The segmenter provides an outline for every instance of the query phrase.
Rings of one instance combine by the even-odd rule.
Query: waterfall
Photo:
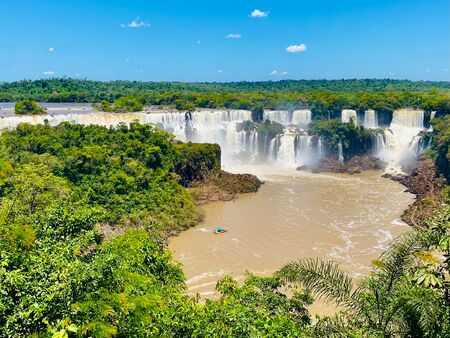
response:
[[[251,131],[250,133],[249,142],[250,145],[249,149],[254,159],[258,154],[258,132],[256,131]]]
[[[424,110],[406,109],[402,109],[394,111],[391,126],[394,125],[411,128],[422,129],[424,128],[423,122],[424,120]]]
[[[380,157],[389,164],[388,171],[401,171],[402,164],[409,164],[420,152],[420,139],[419,134],[424,128],[423,119],[424,121],[424,113],[422,110],[408,109],[402,109],[394,111],[392,121],[390,126],[384,130],[386,146],[386,151],[381,153]]]
[[[355,110],[345,109],[341,111],[341,121],[344,123],[349,123],[352,118],[355,124],[357,124],[357,114]]]
[[[311,110],[303,109],[299,110],[295,110],[292,115],[292,120],[291,122],[292,124],[302,128],[306,128],[311,122],[311,119],[312,115]]]
[[[283,125],[289,125],[291,121],[290,120],[289,113],[288,111],[278,110],[265,110],[264,113],[264,121],[268,120],[273,121],[279,123]]]
[[[278,135],[277,137],[276,137],[272,139],[271,140],[269,144],[268,157],[268,161],[270,162],[274,162],[277,160],[277,156],[280,142],[280,139]]]
[[[424,152],[429,148],[431,147],[431,138],[427,139],[419,135],[418,135],[414,137],[409,146],[409,151],[411,155],[416,157],[423,153]]]
[[[306,165],[310,165],[313,163],[311,163],[313,159],[313,137],[308,135],[297,135],[297,137],[295,141],[295,154],[296,164],[300,166]]]
[[[340,164],[343,165],[344,163],[344,159],[343,148],[342,141],[340,138],[338,145],[338,159]]]
[[[377,113],[373,110],[366,110],[364,116],[364,124],[363,124],[365,128],[369,128],[374,129],[378,128]]]
[[[277,164],[287,168],[296,168],[295,155],[295,134],[291,133],[286,133],[281,136],[280,141],[280,145],[279,150],[277,156]]]
[[[73,114],[59,114],[37,115],[16,115],[0,118],[0,129],[12,129],[16,128],[18,124],[22,123],[37,124],[45,124],[46,121],[51,126],[56,126],[63,122],[67,122],[88,125],[94,124],[108,127],[111,126],[116,126],[120,123],[124,123],[128,124],[136,120],[141,123],[145,123],[145,113],[124,113],[120,114],[114,113],[95,113]]]
[[[203,142],[218,143],[222,149],[222,160],[225,162],[231,162],[238,153],[243,150],[242,141],[242,133],[237,131],[237,124],[251,119],[251,112],[246,110],[206,110],[204,111],[195,111],[188,115],[183,113],[166,111],[162,112],[146,113],[142,112],[132,113],[110,113],[100,112],[76,114],[55,114],[32,116],[17,116],[17,115],[0,118],[0,129],[14,129],[19,123],[42,124],[47,123],[52,126],[56,126],[62,122],[68,122],[76,124],[90,125],[94,124],[108,127],[112,126],[116,126],[121,123],[129,124],[135,121],[148,124],[154,124],[163,129],[175,135],[176,139],[183,141]],[[249,147],[252,154],[256,156],[258,152],[258,136],[256,132],[251,132],[249,136]]]
[[[437,111],[432,111],[430,114],[430,121],[435,118],[436,112]]]
[[[373,142],[373,146],[372,150],[373,156],[377,157],[381,157],[383,156],[383,152],[387,150],[385,139],[383,134],[379,132],[378,132],[374,134]]]
[[[431,132],[433,131],[433,127],[431,123],[431,121],[435,118],[436,112],[437,111],[432,111],[430,114],[430,121],[428,131]]]
[[[297,166],[313,166],[324,156],[323,149],[323,143],[322,139],[316,136],[304,135],[297,135],[294,142],[295,144],[295,162]]]
[[[180,141],[206,142],[220,144],[222,152],[222,162],[226,165],[236,163],[250,163],[267,159],[275,163],[286,166],[305,165],[312,165],[325,156],[324,151],[323,140],[316,136],[298,134],[298,128],[306,127],[311,122],[311,111],[305,109],[293,111],[291,120],[287,111],[265,111],[265,118],[296,127],[286,128],[284,135],[280,135],[273,139],[265,136],[261,138],[256,130],[242,130],[242,122],[251,120],[251,112],[247,110],[207,110],[195,111],[188,114],[170,111],[123,113],[89,112],[82,112],[66,108],[68,113],[49,114],[41,116],[22,116],[14,115],[0,117],[0,129],[14,129],[19,123],[42,124],[47,123],[52,126],[65,122],[88,125],[93,124],[105,126],[116,126],[120,123],[130,124],[134,121],[149,124],[153,124],[171,133]],[[424,129],[424,114],[423,110],[405,109],[394,111],[391,125],[374,135],[372,153],[390,164],[391,168],[397,168],[406,161],[412,160],[429,147],[429,139],[418,136]],[[376,111],[367,110],[364,115],[364,126],[368,128],[378,128]],[[342,119],[346,121],[358,114],[353,110],[342,110]],[[341,164],[344,154],[338,154]],[[431,118],[435,116],[432,112]]]

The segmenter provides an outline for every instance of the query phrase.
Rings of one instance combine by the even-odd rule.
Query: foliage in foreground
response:
[[[450,208],[448,208],[429,222],[429,228],[425,230],[415,230],[392,244],[379,260],[374,262],[374,272],[355,285],[352,279],[334,263],[311,259],[306,259],[288,264],[279,271],[278,276],[289,282],[298,283],[312,290],[315,295],[329,301],[334,301],[343,310],[333,318],[324,318],[317,323],[314,329],[317,336],[338,337],[344,336],[383,337],[448,337],[450,333],[450,269]]]
[[[432,146],[429,152],[435,161],[436,165],[439,170],[447,179],[450,183],[450,114],[441,118],[435,119],[432,121],[433,131],[431,136],[432,138]]]
[[[197,222],[198,212],[175,172],[177,166],[221,168],[216,145],[174,145],[170,136],[149,126],[134,124],[111,129],[95,126],[88,127],[64,124],[57,127],[21,125],[14,131],[6,132],[0,136],[0,291],[0,337],[27,337],[31,335],[43,337],[220,337],[302,336],[309,322],[309,315],[304,306],[311,302],[309,294],[301,290],[288,297],[278,291],[285,286],[281,279],[250,276],[242,287],[228,277],[218,283],[220,299],[203,304],[185,295],[184,277],[180,268],[158,242],[158,230],[176,230]]]

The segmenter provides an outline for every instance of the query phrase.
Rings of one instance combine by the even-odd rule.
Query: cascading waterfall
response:
[[[295,133],[286,133],[281,136],[279,150],[277,156],[277,163],[282,166],[289,168],[295,168],[296,164],[295,157]]]
[[[407,164],[416,158],[424,148],[420,146],[420,132],[424,130],[424,113],[422,110],[410,109],[402,109],[394,111],[392,121],[390,126],[384,130],[386,146],[386,151],[381,154],[380,158],[381,158],[389,163],[388,171],[401,171],[402,164]]]
[[[0,118],[0,129],[12,129],[16,128],[18,124],[22,123],[37,124],[43,124],[47,123],[51,126],[55,126],[63,122],[68,122],[78,124],[90,125],[92,124],[106,126],[116,126],[120,123],[124,123],[128,124],[134,121],[137,121],[141,123],[146,123],[145,117],[146,113],[124,113],[120,114],[114,113],[105,113],[100,113],[72,114],[71,113],[67,114],[31,115],[22,115],[24,116],[17,115]]]
[[[428,139],[428,140],[423,137],[419,135],[418,135],[414,137],[409,146],[409,151],[412,155],[417,157],[418,156],[429,148],[431,147],[431,138]]]
[[[391,127],[394,125],[411,128],[424,129],[423,121],[424,122],[424,110],[408,109],[400,109],[393,112],[393,118],[391,123]]]
[[[308,135],[304,134],[300,134],[295,137],[295,162],[297,166],[304,166],[309,167],[313,166],[324,156],[323,143],[322,138],[315,136]]]
[[[250,132],[249,141],[249,150],[255,159],[258,153],[258,132],[256,131],[252,131]]]
[[[268,120],[273,121],[279,123],[283,125],[288,125],[291,123],[289,113],[288,111],[280,110],[265,110],[264,113],[264,121]]]
[[[373,110],[366,110],[364,114],[364,122],[363,124],[365,128],[375,129],[378,128],[378,124],[377,113]]]
[[[341,111],[341,121],[344,123],[349,123],[352,118],[354,120],[352,121],[356,124],[358,123],[357,118],[357,114],[355,110],[345,109]]]
[[[436,112],[437,111],[432,111],[430,114],[430,121],[428,131],[431,132],[433,131],[433,127],[431,123],[434,118],[435,118]]]
[[[120,123],[130,124],[134,121],[155,124],[160,128],[174,134],[177,139],[184,141],[219,143],[222,150],[222,160],[225,165],[236,163],[252,163],[266,159],[275,164],[292,167],[306,165],[312,165],[325,155],[325,149],[321,138],[300,132],[298,128],[306,128],[311,121],[311,111],[306,109],[294,110],[290,119],[289,112],[280,110],[266,111],[264,119],[268,119],[281,123],[286,126],[284,134],[270,140],[267,135],[261,138],[256,130],[243,130],[238,127],[245,121],[251,120],[251,112],[246,110],[207,110],[184,113],[166,111],[127,113],[84,112],[74,113],[67,109],[68,113],[49,114],[42,116],[4,116],[0,118],[0,129],[13,129],[20,123],[41,124],[47,123],[52,126],[65,122],[88,125],[93,124],[108,126],[116,126]],[[420,110],[408,109],[394,111],[392,121],[390,126],[375,134],[373,141],[373,155],[379,157],[389,163],[391,167],[397,167],[406,160],[415,158],[430,146],[430,139],[421,137],[420,133],[424,130],[424,112]],[[364,121],[363,125],[367,128],[378,128],[376,111],[367,110],[364,115]],[[346,121],[358,116],[354,110],[343,110],[342,119]],[[435,117],[432,112],[431,118]]]
[[[304,129],[305,128],[311,123],[312,115],[311,110],[305,109],[300,109],[302,110],[297,110],[293,111],[292,118],[291,124],[292,122],[292,124]]]
[[[436,114],[436,111],[432,111],[430,114],[430,121],[434,119]]]
[[[279,135],[274,138],[270,140],[269,146],[268,153],[267,157],[269,162],[274,162],[277,160],[278,152],[280,145],[280,137]]]
[[[193,111],[188,118],[185,114],[174,112],[150,113],[145,115],[145,123],[161,124],[164,129],[173,133],[180,141],[185,141],[218,143],[222,149],[223,160],[225,163],[232,162],[235,155],[244,150],[249,151],[255,158],[258,152],[258,136],[256,131],[250,132],[248,143],[244,142],[247,148],[242,149],[241,135],[237,135],[237,124],[251,119],[251,112],[244,110],[233,110],[225,111],[220,110],[216,111]]]
[[[344,165],[344,159],[343,146],[341,138],[338,143],[338,159],[340,164],[343,165]]]
[[[373,137],[373,141],[372,142],[373,146],[372,151],[373,156],[378,157],[382,157],[384,152],[386,151],[386,144],[384,135],[380,132],[376,132]]]

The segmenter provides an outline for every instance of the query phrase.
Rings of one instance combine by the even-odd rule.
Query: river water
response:
[[[239,281],[243,281],[246,270],[262,275],[271,274],[288,262],[303,257],[317,257],[334,260],[357,279],[370,272],[371,261],[377,259],[392,239],[409,230],[408,226],[400,220],[401,213],[413,199],[412,195],[404,192],[404,187],[397,183],[381,177],[382,172],[365,172],[359,175],[331,174],[315,174],[293,171],[276,171],[270,168],[244,167],[238,171],[253,172],[266,181],[257,193],[240,195],[237,200],[229,202],[216,202],[204,206],[205,220],[196,227],[183,232],[172,240],[169,245],[175,259],[182,264],[187,280],[188,293],[192,295],[199,294],[203,297],[214,297],[216,280],[226,275],[231,275]],[[226,227],[229,232],[215,236],[212,231],[216,226]]]

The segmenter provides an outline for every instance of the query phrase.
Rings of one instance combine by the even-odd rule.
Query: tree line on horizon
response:
[[[428,112],[437,111],[438,115],[447,115],[450,111],[450,82],[436,82],[396,80],[286,80],[275,82],[190,83],[172,82],[141,82],[121,81],[107,82],[67,79],[46,79],[48,80],[23,81],[8,83],[0,83],[0,102],[15,102],[23,100],[46,102],[89,102],[96,103],[97,108],[104,111],[121,112],[142,110],[143,106],[166,106],[181,110],[193,110],[198,108],[221,109],[285,109],[289,110],[307,108],[312,110],[314,118],[338,118],[342,109],[354,109],[358,111],[373,109],[379,112],[391,112],[396,109],[407,107],[423,109]]]

